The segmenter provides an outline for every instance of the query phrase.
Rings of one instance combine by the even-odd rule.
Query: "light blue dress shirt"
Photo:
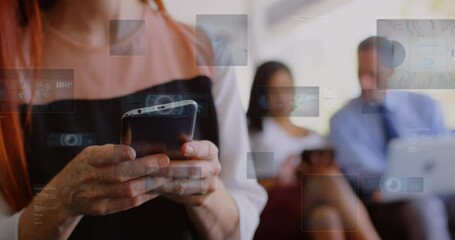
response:
[[[387,144],[384,126],[383,117],[377,110],[378,106],[366,103],[360,97],[350,101],[349,103],[333,116],[330,123],[330,132],[329,139],[335,150],[338,163],[345,173],[351,177],[357,177],[362,182],[366,177],[379,176],[383,175],[386,169]],[[390,119],[400,138],[404,138],[424,136],[443,135],[449,134],[449,131],[444,123],[442,113],[438,105],[433,99],[428,96],[420,94],[405,92],[388,92],[384,100],[384,105],[389,112]]]

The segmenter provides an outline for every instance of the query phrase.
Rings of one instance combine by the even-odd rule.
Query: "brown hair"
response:
[[[275,61],[270,61],[262,64],[257,68],[254,78],[250,93],[250,97],[248,109],[246,114],[248,122],[248,127],[250,132],[261,132],[263,129],[263,118],[266,114],[268,110],[268,106],[261,106],[260,100],[259,88],[263,87],[267,88],[269,86],[269,82],[271,78],[276,72],[280,71],[284,71],[292,76],[290,69],[283,63]]]

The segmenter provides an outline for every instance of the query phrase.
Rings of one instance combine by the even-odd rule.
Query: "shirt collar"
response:
[[[396,110],[400,103],[399,97],[399,93],[395,92],[391,92],[389,90],[386,94],[382,103],[369,102],[365,102],[360,96],[358,99],[360,101],[363,106],[371,107],[373,109],[379,108],[382,104],[388,111],[392,111]]]

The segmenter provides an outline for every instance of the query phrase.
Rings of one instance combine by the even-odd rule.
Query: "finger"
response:
[[[169,167],[161,169],[156,173],[162,176],[177,178],[185,178],[198,179],[216,176],[220,175],[221,169],[221,164],[217,161],[212,161],[190,160],[184,160],[182,161],[170,161]]]
[[[310,157],[311,165],[315,167],[317,167],[320,159],[320,154],[316,152],[315,152],[313,153],[312,153]]]
[[[302,161],[297,167],[297,171],[299,171],[303,173],[305,173],[309,171],[310,171],[311,167],[306,161]]]
[[[181,148],[182,154],[184,154],[184,156],[196,159],[209,160],[214,159],[218,157],[218,148],[216,145],[209,141],[204,140],[202,141],[192,141],[184,143]]]
[[[83,184],[79,186],[76,192],[75,196],[79,198],[91,199],[120,198],[132,198],[150,191],[155,189],[172,180],[171,178],[158,177],[148,176],[137,178],[126,182],[113,184],[111,183],[99,183]]]
[[[331,166],[331,156],[330,152],[324,151],[319,154],[318,164],[318,168],[321,170],[324,170]]]
[[[99,183],[89,189],[84,189],[85,195],[84,197],[89,199],[98,198],[132,198],[146,193],[156,189],[159,187],[172,180],[171,178],[158,177],[148,176],[135,179],[125,182],[118,184],[105,184]]]
[[[99,169],[99,180],[105,182],[124,182],[136,178],[148,175],[156,171],[160,168],[168,166],[170,161],[167,155],[163,154],[155,154],[136,159],[131,161],[123,162],[119,164],[102,168]]]
[[[188,179],[179,179],[168,182],[159,187],[158,190],[160,193],[164,193],[178,195],[183,195],[204,194],[208,194],[214,192],[217,188],[217,183],[216,178],[205,178],[203,179],[194,180]]]
[[[132,198],[112,199],[102,199],[94,202],[91,208],[92,215],[101,215],[112,214],[118,212],[127,210],[141,205],[146,202],[152,200],[160,195],[157,193],[147,193]]]
[[[85,156],[87,160],[90,165],[98,167],[111,165],[131,160],[135,159],[136,153],[133,148],[126,145],[119,145],[108,144],[101,146],[90,146],[84,149]]]
[[[161,196],[176,202],[186,205],[197,206],[201,207],[202,206],[206,206],[210,195],[187,195],[183,197],[178,195],[168,194],[162,194]]]
[[[327,167],[331,165],[331,153],[329,152],[324,152],[322,156],[323,162],[325,167]]]
[[[315,164],[318,170],[322,170],[327,166],[326,163],[326,158],[324,157],[324,153],[318,153],[318,156],[316,161]]]

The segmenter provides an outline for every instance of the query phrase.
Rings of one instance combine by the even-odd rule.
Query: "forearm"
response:
[[[189,206],[186,208],[189,216],[200,236],[204,239],[239,239],[240,230],[239,225],[239,212],[235,201],[231,195],[227,190],[221,180],[218,179],[218,188],[213,194],[205,206],[195,207]]]
[[[43,191],[35,197],[31,203],[25,208],[19,220],[19,231],[18,235],[20,240],[39,239],[67,239],[82,218],[82,215],[72,215],[59,200],[59,198],[49,198],[49,195]]]

